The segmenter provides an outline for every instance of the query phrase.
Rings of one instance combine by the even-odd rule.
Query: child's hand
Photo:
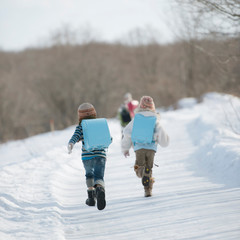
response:
[[[153,140],[156,141],[158,140],[158,134],[156,132],[153,137]]]
[[[127,151],[124,151],[124,155],[125,157],[130,156],[129,150],[125,150]]]
[[[73,143],[69,143],[68,146],[68,154],[71,154],[73,147]]]

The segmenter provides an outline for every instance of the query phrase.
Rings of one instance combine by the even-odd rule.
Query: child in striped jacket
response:
[[[95,119],[97,114],[95,109],[93,105],[89,103],[84,103],[79,106],[78,110],[78,114],[79,124],[76,128],[75,131],[68,144],[68,153],[71,154],[74,144],[82,140],[82,161],[85,169],[86,183],[88,190],[87,189],[88,197],[85,203],[89,206],[95,206],[97,199],[97,206],[99,210],[104,209],[106,205],[105,196],[105,190],[104,177],[106,157],[106,153],[105,149],[95,149],[88,152],[84,147],[83,131],[82,128],[81,123],[83,119]]]

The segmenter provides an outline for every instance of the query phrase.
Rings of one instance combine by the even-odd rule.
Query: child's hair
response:
[[[95,119],[97,115],[96,111],[93,105],[89,103],[84,103],[82,104],[78,107],[78,119],[80,124],[83,119]]]

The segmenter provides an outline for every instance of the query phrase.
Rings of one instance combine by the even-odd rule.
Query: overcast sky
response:
[[[74,29],[89,26],[97,32],[101,40],[109,41],[113,41],[121,38],[130,31],[137,28],[142,28],[150,26],[160,32],[160,42],[165,43],[173,40],[173,34],[169,23],[173,15],[171,8],[171,4],[172,0],[1,0],[0,15],[0,48],[4,50],[20,50],[32,46],[36,46],[47,40],[51,33],[65,24],[69,25]]]

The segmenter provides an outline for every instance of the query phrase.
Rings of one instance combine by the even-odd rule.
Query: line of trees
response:
[[[224,92],[239,95],[240,91],[239,81],[240,77],[239,61],[217,62],[205,52],[219,51],[228,53],[237,51],[239,39],[232,38],[224,41],[203,40],[191,42],[195,47],[189,51],[189,42],[184,41],[167,45],[151,44],[139,46],[129,46],[118,44],[91,43],[80,45],[60,45],[42,49],[31,49],[16,53],[0,52],[0,138],[2,142],[11,139],[27,137],[42,132],[49,131],[49,120],[54,120],[56,129],[62,129],[77,122],[76,111],[79,104],[87,101],[92,103],[96,108],[99,116],[114,117],[125,93],[130,91],[137,100],[143,95],[152,95],[158,107],[173,105],[177,100],[183,97],[200,97],[204,92],[215,91]]]

